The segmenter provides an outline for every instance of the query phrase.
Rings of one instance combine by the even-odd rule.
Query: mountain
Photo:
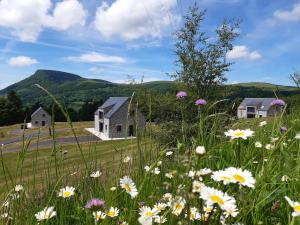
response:
[[[175,93],[177,89],[177,85],[176,82],[170,81],[156,81],[133,85],[113,83],[105,80],[84,78],[75,74],[68,73],[60,71],[48,70],[37,70],[33,75],[2,90],[0,90],[0,95],[4,95],[12,90],[16,91],[25,105],[30,105],[36,103],[50,104],[52,101],[47,94],[34,85],[38,84],[44,87],[57,97],[58,100],[74,108],[77,108],[82,105],[85,100],[93,100],[97,101],[104,100],[111,96],[130,96],[135,89],[140,87],[162,93]],[[241,84],[230,85],[226,85],[227,97],[231,98],[240,97],[238,98],[249,97],[274,97],[274,91],[281,96],[289,96],[297,93],[296,88],[288,86],[276,85],[265,83],[239,83]],[[220,91],[223,91],[223,86]]]

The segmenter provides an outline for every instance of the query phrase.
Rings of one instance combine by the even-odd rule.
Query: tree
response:
[[[290,78],[295,84],[298,88],[300,91],[300,71],[297,71],[293,72],[291,75],[290,73]]]
[[[192,88],[200,97],[206,97],[214,90],[212,89],[226,81],[225,72],[229,71],[230,63],[226,61],[226,53],[233,48],[232,42],[238,37],[237,31],[239,27],[239,22],[231,22],[224,20],[223,24],[218,28],[216,30],[216,34],[217,38],[208,38],[205,32],[202,31],[202,23],[205,17],[205,11],[200,11],[196,3],[190,8],[190,10],[184,18],[184,22],[183,27],[176,32],[175,37],[176,37],[175,52],[178,58],[176,62],[178,69],[175,74],[170,76]]]

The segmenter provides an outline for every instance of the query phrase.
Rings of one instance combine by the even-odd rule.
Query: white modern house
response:
[[[108,140],[130,138],[135,137],[137,130],[135,129],[143,130],[145,126],[146,122],[144,117],[134,104],[129,104],[129,97],[110,97],[103,105],[99,107],[95,113],[94,118],[94,128],[88,128],[87,130],[99,137],[103,140]]]
[[[272,101],[276,99],[277,98],[245,98],[239,106],[237,110],[237,117],[240,118],[257,118],[264,117],[275,116],[279,109],[280,108],[271,105]]]
[[[49,126],[51,125],[52,119],[49,113],[45,111],[42,107],[39,107],[31,116],[31,122],[27,124],[27,127],[30,128],[35,128]]]

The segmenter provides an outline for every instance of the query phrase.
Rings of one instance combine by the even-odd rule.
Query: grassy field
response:
[[[100,224],[108,225],[115,224],[140,224],[144,225],[164,223],[165,224],[195,224],[208,225],[226,224],[263,225],[280,224],[295,225],[300,224],[299,218],[291,215],[299,215],[300,177],[300,115],[288,115],[284,113],[274,118],[231,121],[225,128],[212,124],[206,125],[206,114],[200,122],[198,135],[188,138],[183,129],[176,148],[154,145],[154,140],[140,137],[134,140],[113,141],[81,144],[81,150],[74,145],[66,146],[62,149],[48,149],[19,153],[7,153],[2,156],[1,184],[4,202],[9,201],[9,207],[1,205],[0,212],[5,215],[3,222],[17,225],[32,224],[63,224],[67,225]],[[92,197],[106,201],[104,205],[87,208],[86,204]],[[91,172],[100,170],[103,174],[97,178],[90,178]],[[75,187],[74,192],[62,188],[67,186]],[[23,184],[21,190],[13,188],[18,184]],[[50,207],[46,213],[41,212],[46,207]],[[233,129],[227,136],[223,132]],[[288,202],[286,197],[291,199],[295,202]],[[221,121],[215,118],[216,124]],[[41,210],[40,215],[34,215]],[[130,156],[128,161],[126,156]]]

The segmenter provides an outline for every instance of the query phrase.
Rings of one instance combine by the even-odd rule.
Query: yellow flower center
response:
[[[241,183],[245,183],[246,179],[245,181],[245,178],[240,175],[236,174],[232,177],[234,177],[234,179]]]
[[[108,216],[113,217],[115,214],[115,212],[113,211],[109,211],[108,214]]]
[[[297,205],[293,207],[294,211],[296,212],[300,212],[300,205]]]
[[[131,192],[132,191],[129,185],[127,184],[125,184],[125,189],[129,192]]]
[[[49,219],[49,214],[45,214],[44,217],[44,219]]]
[[[63,197],[66,198],[70,197],[71,195],[72,194],[68,191],[66,191],[63,193]]]
[[[230,181],[231,179],[231,178],[226,176],[222,176],[221,178],[222,180],[226,180]]]
[[[178,203],[180,204],[176,204],[175,208],[178,210],[184,209],[183,208],[182,204]]]
[[[213,195],[209,198],[211,198],[211,200],[221,205],[224,205],[225,203],[221,198],[215,195]]]
[[[97,214],[96,216],[96,220],[99,220],[101,218],[100,214]]]
[[[150,211],[146,212],[146,216],[149,217],[153,216],[152,215],[152,213],[153,212]]]
[[[234,136],[239,137],[243,137],[244,136],[244,132],[243,131],[239,131],[235,133]]]

